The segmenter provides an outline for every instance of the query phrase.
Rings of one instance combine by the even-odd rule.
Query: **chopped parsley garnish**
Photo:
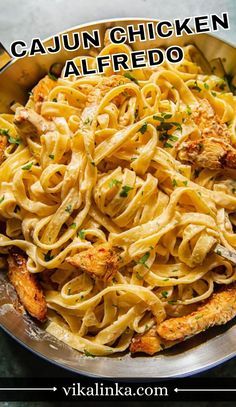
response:
[[[182,127],[180,123],[176,122],[170,122],[175,126],[176,126],[178,130],[182,131]]]
[[[213,97],[217,96],[216,92],[212,92],[214,91],[211,92],[212,96],[215,96]]]
[[[170,278],[166,278],[162,280],[165,281],[165,282],[170,280],[168,279]]]
[[[204,84],[204,88],[208,90],[209,89],[209,85],[205,82]]]
[[[174,187],[178,186],[178,184],[175,178],[174,180],[173,178],[172,183],[173,188]]]
[[[168,292],[166,291],[162,291],[161,293],[163,298],[167,298],[168,296]]]
[[[0,199],[0,203],[2,203],[4,201],[5,197],[4,194]]]
[[[53,74],[50,72],[48,72],[48,74],[49,78],[53,80],[53,81],[57,81],[58,78]]]
[[[188,104],[186,107],[186,112],[189,116],[190,115],[192,114],[192,110]]]
[[[85,237],[85,231],[83,230],[79,230],[77,234],[78,238],[79,236],[82,241]]]
[[[75,229],[76,227],[76,223],[72,223],[70,226],[70,228]]]
[[[137,158],[138,157],[131,157],[131,162],[135,161]]]
[[[173,145],[167,142],[165,142],[164,145],[165,148],[173,148]]]
[[[128,194],[130,190],[134,190],[132,189],[134,188],[127,185],[123,186],[122,185],[122,189],[119,195],[121,197],[128,197]]]
[[[51,251],[48,251],[44,256],[44,260],[47,262],[51,261],[54,257],[55,256],[51,256]]]
[[[203,315],[198,315],[194,318],[197,320],[201,318],[202,318]]]
[[[176,301],[172,300],[168,301],[168,304],[173,305],[177,304],[176,303]]]
[[[53,154],[49,154],[49,158],[53,160],[55,156]]]
[[[21,140],[19,138],[15,138],[10,136],[8,137],[8,141],[11,145],[12,144],[20,145],[21,144]]]
[[[154,115],[153,118],[155,120],[159,120],[157,121],[163,122],[164,120],[164,118],[160,116]]]
[[[139,133],[140,131],[143,135],[147,130],[147,123],[145,122],[141,127],[139,130]]]
[[[67,295],[70,295],[71,293],[71,288],[69,288],[67,292]]]
[[[197,91],[200,92],[201,92],[201,89],[198,85],[196,80],[194,83],[194,86],[192,88]]]
[[[53,98],[52,101],[53,102],[57,103],[57,98]]]
[[[216,252],[216,254],[221,255],[222,255],[222,253],[220,249],[217,249]]]
[[[143,276],[141,276],[137,271],[136,274],[137,279],[142,280],[143,280]]]
[[[188,181],[183,181],[183,183],[186,187],[188,185]]]
[[[93,123],[92,122],[92,118],[91,120],[88,116],[84,122],[85,125]]]
[[[95,355],[94,355],[85,349],[84,348],[84,352],[85,356],[89,357],[93,357],[94,359]]]
[[[72,205],[70,204],[68,205],[67,206],[65,209],[66,212],[71,213],[72,211]]]
[[[128,78],[129,79],[138,85],[139,85],[138,80],[128,72],[127,71],[124,75],[124,77]]]
[[[146,261],[148,260],[150,256],[150,252],[146,252],[137,262],[137,264],[140,264],[147,268],[149,267],[146,265]]]
[[[18,138],[11,137],[9,134],[9,129],[0,129],[0,135],[3,135],[8,137],[8,142],[11,144],[17,144],[17,145],[21,144],[21,140]]]
[[[27,164],[21,168],[23,169],[21,170],[30,170],[33,164],[33,162],[32,162],[28,164]]]
[[[122,182],[116,179],[112,179],[109,183],[109,188],[114,188],[112,187],[117,186],[122,183]]]
[[[0,135],[10,136],[9,135],[9,129],[0,129]]]

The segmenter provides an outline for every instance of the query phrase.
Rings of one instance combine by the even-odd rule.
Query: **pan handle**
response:
[[[1,43],[0,41],[0,72],[12,59],[12,57],[10,55]]]

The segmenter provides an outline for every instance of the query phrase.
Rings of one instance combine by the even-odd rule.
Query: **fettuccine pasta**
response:
[[[14,114],[0,114],[1,137],[6,137],[5,158],[0,167],[0,216],[4,225],[0,237],[0,251],[4,259],[11,247],[17,247],[27,254],[27,270],[38,276],[45,293],[48,308],[49,332],[72,347],[89,355],[108,355],[128,349],[134,335],[142,334],[170,317],[178,317],[190,313],[204,300],[210,297],[218,285],[228,285],[236,280],[235,269],[231,263],[212,250],[218,242],[232,251],[236,250],[235,218],[236,202],[236,167],[213,168],[185,156],[190,141],[195,142],[200,138],[199,122],[207,107],[217,118],[233,147],[236,143],[236,101],[225,80],[213,73],[206,72],[195,57],[199,53],[193,45],[184,47],[185,59],[179,64],[171,65],[166,62],[158,67],[115,73],[108,67],[103,75],[92,75],[80,78],[46,77],[34,88],[25,107],[14,104]],[[115,268],[107,279],[95,274],[96,260],[88,271],[84,265],[75,267],[77,255],[102,247],[108,247],[115,257]],[[107,55],[119,52],[131,52],[129,46],[107,43],[100,54]],[[95,63],[95,57],[90,55],[89,63],[92,68]],[[79,67],[79,57],[74,60]]]

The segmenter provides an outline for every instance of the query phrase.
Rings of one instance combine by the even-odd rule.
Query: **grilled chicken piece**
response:
[[[219,118],[215,113],[209,102],[205,99],[199,100],[199,107],[192,113],[192,117],[199,130],[201,135],[199,139],[192,141],[188,141],[182,144],[178,153],[180,160],[190,163],[193,163],[199,167],[212,169],[231,168],[236,168],[236,149],[234,149],[230,143],[230,134],[226,124],[221,122]]]
[[[103,244],[89,249],[81,252],[73,256],[66,259],[67,262],[83,271],[87,273],[92,277],[96,277],[101,279],[104,281],[110,280],[114,276],[118,270],[118,257],[115,251],[107,244]]]
[[[9,280],[13,285],[19,297],[20,301],[29,314],[33,317],[42,322],[46,319],[47,309],[46,301],[41,287],[35,275],[31,274],[27,269],[25,257],[21,254],[17,252],[12,252],[8,257],[9,273],[8,271]]]
[[[173,346],[180,341],[167,341],[158,335],[156,326],[153,326],[153,327],[143,334],[139,334],[134,336],[132,339],[130,347],[130,351],[131,353],[135,353],[140,352],[152,355],[162,350]]]
[[[55,125],[53,123],[46,120],[41,116],[33,110],[22,107],[17,107],[15,115],[14,122],[23,138],[27,136],[31,136],[33,137],[47,132],[48,131],[53,130],[55,129]]]
[[[5,156],[4,152],[6,148],[8,143],[7,138],[5,135],[0,135],[0,164],[5,160]]]
[[[95,87],[91,89],[91,91],[88,96],[88,103],[89,105],[93,105],[93,104],[97,105],[105,95],[107,93],[111,90],[117,86],[127,83],[130,83],[130,80],[122,75],[113,75],[109,77],[103,77]],[[112,101],[118,105],[124,101],[125,100],[125,96],[121,95],[116,96]]]
[[[166,340],[170,341],[183,340],[187,337],[195,335],[211,327],[224,324],[236,316],[236,285],[225,288],[224,291],[219,292],[212,295],[209,300],[208,300],[194,312],[183,317],[173,318],[164,321],[157,327],[157,333]]]
[[[38,113],[40,113],[41,109],[42,102],[43,102],[48,99],[47,98],[51,90],[56,86],[57,86],[57,81],[53,80],[47,75],[44,78],[39,81],[37,85],[33,88],[32,93],[33,100],[35,103],[35,108]]]

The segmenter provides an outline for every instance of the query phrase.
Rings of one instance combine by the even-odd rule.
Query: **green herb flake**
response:
[[[137,158],[138,157],[131,157],[131,162],[135,161]]]
[[[30,170],[33,164],[33,162],[30,163],[22,167],[22,170]]]
[[[146,252],[137,262],[137,264],[140,264],[147,268],[149,267],[146,265],[146,261],[148,260],[150,256],[150,252]]]
[[[49,78],[53,80],[53,81],[57,81],[58,78],[50,72],[48,72],[48,74]]]
[[[175,180],[177,179],[173,179],[172,181],[172,185],[173,187],[177,187],[178,185],[177,181]]]
[[[216,251],[216,255],[217,254],[221,256],[222,254],[221,250],[219,249],[217,249]]]
[[[70,228],[75,229],[76,229],[76,223],[72,223],[70,226]]]
[[[212,96],[216,97],[217,96],[216,92],[212,92],[214,91],[211,92]]]
[[[114,187],[115,186],[117,186],[122,183],[122,182],[116,179],[112,179],[109,183],[109,187],[110,189]]]
[[[52,102],[57,103],[57,98],[53,98],[52,101]]]
[[[92,122],[92,121],[88,116],[84,122],[85,125],[93,123]]]
[[[166,291],[162,291],[161,293],[163,298],[167,298],[168,296],[168,292]]]
[[[197,320],[203,317],[203,315],[198,315],[194,318]]]
[[[132,189],[134,188],[127,185],[123,186],[122,185],[122,190],[119,195],[121,197],[128,197],[128,194],[130,190],[134,190]]]
[[[124,75],[124,77],[128,78],[129,79],[138,85],[139,85],[139,83],[137,79],[128,72],[127,71]]]
[[[84,354],[85,356],[94,358],[96,356],[94,355],[85,349],[84,350]]]
[[[194,85],[192,88],[197,91],[200,92],[201,92],[201,89],[198,85],[197,80],[196,82],[195,80]]]
[[[186,113],[190,116],[192,114],[192,110],[190,106],[188,104],[186,107]]]
[[[78,238],[79,236],[81,240],[84,240],[85,238],[85,230],[79,230],[77,234]]]
[[[205,82],[204,84],[204,88],[208,90],[209,89],[209,85]]]
[[[44,260],[47,262],[51,261],[54,257],[55,256],[51,256],[51,251],[48,251],[44,256]]]
[[[15,138],[10,136],[8,136],[8,141],[10,144],[14,144],[19,145],[21,144],[21,140],[19,138]]]
[[[186,187],[188,185],[188,181],[183,181],[183,183]]]
[[[164,145],[165,148],[173,148],[173,145],[167,142],[165,142]]]
[[[168,304],[173,305],[177,304],[176,303],[176,301],[172,300],[168,301]]]
[[[67,292],[67,295],[70,295],[71,293],[71,288],[69,288]]]
[[[9,135],[9,129],[0,129],[0,135],[10,136]]]
[[[154,115],[153,118],[155,120],[157,120],[161,122],[164,122],[164,118],[160,116]]]
[[[72,211],[72,205],[70,204],[66,206],[65,210],[66,212],[71,213]]]
[[[170,280],[168,279],[170,278],[166,278],[162,280],[165,281],[165,282]]]
[[[4,194],[0,199],[0,204],[4,201],[5,197]]]
[[[54,160],[55,156],[53,154],[49,154],[49,158],[53,160]]]
[[[165,114],[163,115],[164,119],[170,119],[172,116],[172,114]]]
[[[143,135],[147,130],[147,123],[145,122],[141,127],[139,130],[139,133],[140,131]]]

